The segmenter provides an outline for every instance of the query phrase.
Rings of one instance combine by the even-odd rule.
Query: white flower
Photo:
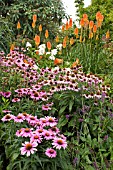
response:
[[[57,54],[57,49],[53,49],[52,51],[51,49],[51,54],[52,56]]]
[[[50,55],[52,53],[50,52],[46,52],[46,55]]]
[[[53,56],[51,56],[53,55],[49,56],[50,61],[51,60],[55,60],[54,54]]]
[[[45,53],[45,49],[44,48],[40,48],[39,51],[39,55],[44,55]]]
[[[45,44],[41,44],[41,46],[40,44],[38,48],[41,49],[43,48],[44,50],[46,47],[46,45]]]
[[[32,47],[32,46],[28,41],[26,44],[26,47]]]
[[[62,44],[59,44],[55,47],[60,51],[62,50]]]

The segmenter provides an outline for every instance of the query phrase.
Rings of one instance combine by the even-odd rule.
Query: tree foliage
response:
[[[36,14],[37,16],[37,22],[38,24],[42,24],[43,28],[43,29],[47,29],[51,31],[52,35],[54,35],[55,29],[57,27],[61,24],[62,20],[66,15],[65,14],[65,10],[63,6],[63,4],[61,0],[55,0],[57,1],[51,0],[12,0],[6,0],[0,2],[0,15],[6,18],[11,22],[14,23],[14,27],[13,30],[16,30],[16,25],[19,20],[22,28],[24,28],[23,34],[29,36],[27,35],[31,35],[32,31],[32,18],[33,14]]]
[[[85,8],[84,7],[82,2],[84,1],[82,0],[75,0],[75,5],[78,6],[79,11],[78,15],[80,16],[78,17],[82,17],[83,13],[87,13],[89,17],[89,20],[95,20],[95,16],[94,14],[99,11],[104,15],[104,20],[102,28],[103,29],[103,33],[104,35],[106,31],[109,30],[112,37],[113,29],[113,4],[112,0],[106,0],[108,1],[102,0],[92,0],[91,5]]]

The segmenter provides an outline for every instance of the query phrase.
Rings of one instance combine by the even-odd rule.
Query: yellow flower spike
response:
[[[74,37],[70,38],[70,45],[73,45],[74,43],[74,39],[72,38]]]
[[[80,44],[82,41],[82,36],[80,34]]]
[[[89,39],[92,39],[93,37],[93,32],[90,32],[89,35]]]
[[[43,31],[42,30],[42,25],[40,23],[39,28],[39,32]]]
[[[58,42],[59,42],[59,38],[60,37],[56,36],[55,41]]]
[[[19,20],[17,24],[17,29],[20,29],[21,27]]]
[[[45,33],[45,38],[47,39],[49,36],[48,30],[46,30]]]
[[[106,33],[106,39],[109,39],[110,38],[110,34],[109,29]]]
[[[36,24],[35,26],[35,22],[32,22],[32,28],[35,28]]]
[[[99,40],[98,35],[96,35],[96,40]]]

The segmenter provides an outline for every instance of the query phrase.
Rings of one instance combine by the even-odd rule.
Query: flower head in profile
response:
[[[46,155],[51,158],[55,158],[56,156],[56,151],[55,150],[51,148],[47,148],[45,154]]]
[[[45,111],[52,110],[50,109],[52,108],[47,105],[42,105],[42,110],[47,110]]]
[[[21,152],[22,156],[23,155],[27,154],[27,157],[31,155],[29,154],[34,154],[34,152],[38,150],[36,148],[38,144],[35,142],[24,142],[26,143],[22,143],[22,146],[24,146],[20,148]]]

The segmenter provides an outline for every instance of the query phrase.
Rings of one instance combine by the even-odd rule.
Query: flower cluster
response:
[[[96,100],[105,98],[109,98],[108,94],[108,90],[110,90],[110,86],[109,85],[105,85],[101,77],[100,79],[97,75],[91,74],[92,73],[88,74],[83,73],[81,65],[76,65],[71,68],[66,68],[62,69],[58,67],[52,68],[54,69],[47,68],[43,69],[45,68],[40,69],[38,72],[33,68],[37,66],[36,65],[34,60],[23,54],[16,51],[12,51],[11,53],[7,55],[6,60],[3,56],[2,59],[2,65],[8,66],[13,70],[20,71],[22,77],[23,77],[26,84],[24,88],[19,88],[14,90],[17,94],[17,95],[13,100],[12,98],[12,102],[19,102],[21,97],[26,96],[36,101],[42,100],[43,101],[47,101],[52,97],[55,92],[66,91],[82,92],[81,93],[81,95],[87,99],[92,99],[92,98]],[[11,93],[9,92],[0,92],[0,94],[4,96],[5,97],[10,97]],[[51,109],[50,105],[46,105],[41,108],[44,110],[51,110]]]
[[[57,153],[55,149],[57,149],[59,150],[63,148],[64,150],[67,146],[66,137],[62,134],[60,134],[60,131],[56,126],[58,122],[56,118],[54,117],[48,116],[38,119],[37,116],[30,115],[24,112],[25,113],[20,113],[16,116],[15,116],[11,114],[10,113],[4,116],[1,120],[4,122],[12,120],[14,120],[15,123],[19,122],[20,123],[24,121],[26,121],[29,126],[31,126],[31,128],[22,128],[16,131],[16,136],[28,139],[29,137],[29,141],[25,141],[25,143],[22,143],[22,147],[20,149],[22,155],[25,155],[30,156],[30,154],[34,154],[35,151],[37,151],[37,146],[41,145],[41,143],[45,141],[48,142],[48,146],[50,146],[45,150],[45,154],[49,157],[52,158],[56,157]]]

